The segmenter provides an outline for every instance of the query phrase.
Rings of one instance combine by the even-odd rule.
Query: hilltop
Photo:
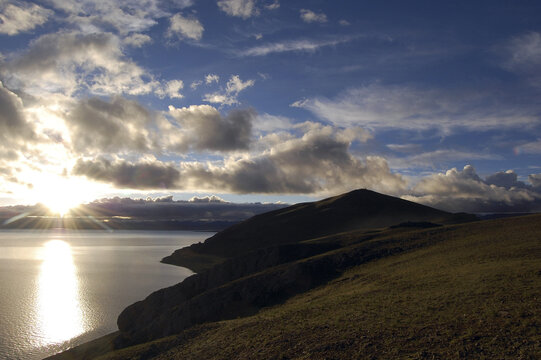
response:
[[[368,230],[382,228],[409,222],[419,223],[450,224],[476,220],[475,216],[467,214],[453,214],[416,203],[364,189],[360,189],[319,201],[299,204],[257,215],[247,220],[219,232],[204,242],[186,247],[163,259],[164,263],[187,267],[199,272],[210,268],[226,259],[238,256],[255,250],[283,244],[298,243],[309,239],[356,230]]]

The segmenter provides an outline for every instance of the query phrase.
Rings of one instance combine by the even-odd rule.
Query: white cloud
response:
[[[67,13],[65,21],[79,27],[81,31],[89,33],[99,31],[103,31],[108,28],[112,27],[122,34],[128,34],[134,32],[143,32],[158,24],[157,19],[171,15],[162,9],[164,3],[160,0],[111,0],[107,1],[97,0],[48,0],[53,7]],[[180,8],[191,5],[191,2],[181,1],[175,5]]]
[[[274,10],[280,8],[280,5],[279,0],[274,0],[273,2],[264,6],[266,9],[270,10]]]
[[[217,74],[209,74],[205,76],[205,82],[208,86],[208,84],[212,84],[213,82],[218,83],[220,78]]]
[[[322,13],[316,13],[308,9],[301,9],[300,12],[300,16],[303,21],[307,23],[311,23],[315,22],[324,23],[328,21],[326,14]]]
[[[203,82],[200,80],[195,80],[197,81],[193,81],[190,86],[192,90],[198,89],[197,88],[201,85],[202,85]]]
[[[397,129],[418,130],[437,129],[444,133],[449,133],[457,129],[464,128],[482,131],[493,129],[532,126],[539,123],[535,109],[525,108],[511,104],[495,102],[493,94],[476,92],[445,92],[441,90],[421,89],[403,86],[385,86],[377,84],[347,90],[335,99],[321,98],[304,99],[294,102],[291,106],[307,109],[319,117],[338,126],[360,126],[370,129]]]
[[[158,96],[162,98],[166,96],[172,99],[174,98],[179,99],[185,97],[179,92],[184,88],[184,84],[182,80],[171,80],[167,82],[163,88],[159,89],[155,92]]]
[[[322,47],[332,46],[348,42],[354,39],[353,37],[343,37],[341,38],[326,40],[297,40],[274,43],[267,44],[250,48],[239,52],[239,55],[244,56],[263,56],[272,53],[277,53],[299,51],[313,52]]]
[[[247,88],[252,86],[255,84],[255,80],[248,80],[243,82],[238,75],[233,75],[227,83],[225,91],[215,92],[216,93],[205,94],[203,101],[214,103],[218,103],[224,105],[231,105],[239,103],[237,99],[239,93]]]
[[[52,11],[44,8],[36,4],[32,4],[24,2],[12,3],[0,2],[0,33],[2,34],[15,35],[21,32],[29,31],[45,23],[49,17],[53,15]]]
[[[130,46],[138,48],[142,47],[144,45],[152,42],[152,38],[145,34],[135,33],[130,35],[123,39],[123,43]]]
[[[342,26],[349,26],[352,24],[348,21],[343,19],[341,20],[339,20],[339,24]]]
[[[204,28],[197,18],[193,17],[184,17],[180,12],[170,18],[170,26],[167,33],[169,37],[176,36],[180,38],[186,38],[194,40],[200,40],[203,34]]]
[[[138,95],[150,93],[160,85],[145,70],[124,56],[119,38],[109,33],[84,34],[75,32],[60,32],[41,36],[32,42],[28,50],[11,59],[2,71],[8,82],[13,83],[34,95],[41,95],[51,93],[60,93],[69,95],[79,90],[88,90],[93,93],[102,95],[115,94],[124,94]]]
[[[246,19],[250,17],[258,15],[259,11],[255,4],[255,0],[218,0],[217,3],[218,7],[227,14],[231,16],[242,17],[240,18]]]

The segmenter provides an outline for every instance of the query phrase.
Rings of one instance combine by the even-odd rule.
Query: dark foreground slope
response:
[[[381,194],[368,190],[356,190],[351,192],[315,202],[299,204],[255,216],[239,224],[230,227],[218,233],[201,244],[197,244],[178,250],[161,261],[167,263],[187,267],[199,272],[211,267],[227,258],[235,257],[254,250],[290,243],[296,243],[317,237],[360,229],[366,230],[386,227],[405,222],[428,222],[440,224],[450,224],[474,220],[473,215],[461,214],[453,214],[394,197]]]
[[[268,294],[279,287],[271,282],[273,274],[290,273],[292,283],[305,288],[295,295],[247,316],[195,325],[173,335],[103,354],[100,359],[327,359],[377,358],[462,359],[478,358],[497,359],[536,359],[541,353],[541,215],[535,215],[416,230],[396,229],[369,235],[355,232],[339,235],[350,245],[308,258],[277,266],[236,281],[247,286],[237,288],[239,299],[250,294],[249,287],[265,282],[258,290]],[[84,358],[89,349],[78,348],[63,354],[59,358]],[[228,290],[227,286],[213,293],[214,303],[222,301]],[[102,354],[110,339],[100,341]]]

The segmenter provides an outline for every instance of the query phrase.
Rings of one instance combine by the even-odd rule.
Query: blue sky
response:
[[[367,188],[455,211],[528,211],[541,209],[541,23],[538,19],[541,5],[533,1],[500,2],[368,1],[191,0],[99,1],[48,0],[44,1],[0,1],[0,204],[66,201],[75,203],[109,196],[153,197],[173,194],[176,199],[187,199],[196,194],[216,194],[230,201],[294,202],[319,198],[358,188]]]

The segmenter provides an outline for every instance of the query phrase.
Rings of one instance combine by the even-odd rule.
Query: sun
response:
[[[76,208],[83,203],[93,200],[91,197],[93,193],[88,183],[76,178],[72,178],[63,176],[48,175],[42,175],[32,191],[34,198],[40,203],[44,205],[53,213],[62,217],[66,216],[71,210]]]

